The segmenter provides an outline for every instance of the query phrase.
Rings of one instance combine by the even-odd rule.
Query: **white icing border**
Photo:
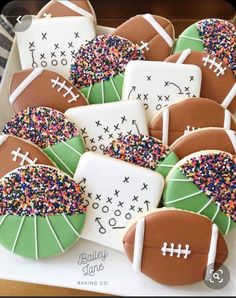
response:
[[[94,20],[94,18],[93,14],[90,13],[86,10],[69,1],[70,0],[58,0],[59,3],[65,6],[71,10],[75,12],[76,12],[82,16],[86,17],[92,20]]]

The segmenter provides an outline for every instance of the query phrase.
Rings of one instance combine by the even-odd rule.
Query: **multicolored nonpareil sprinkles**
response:
[[[80,214],[86,212],[86,208],[83,204],[83,193],[80,186],[75,181],[56,169],[56,168],[44,166],[25,166],[12,172],[0,180],[0,215],[11,214],[9,215],[32,216],[36,215],[41,216],[61,214],[72,215]]]
[[[158,164],[162,162],[167,156],[170,152],[170,149],[166,146],[160,141],[152,137],[141,135],[137,135],[129,134],[124,136],[120,137],[112,142],[111,144],[107,146],[103,153],[108,156],[128,162],[136,165],[154,170],[157,168]]]
[[[8,134],[22,138],[30,141],[41,148],[41,149],[58,144],[60,142],[66,141],[70,139],[79,135],[79,131],[72,122],[68,121],[63,113],[49,108],[42,107],[36,108],[32,107],[20,112],[13,117],[5,126],[3,130],[3,134]]]
[[[140,60],[145,59],[143,52],[139,47],[135,45],[131,42],[126,39],[111,35],[102,35],[96,37],[84,45],[80,47],[80,48],[77,54],[75,54],[73,62],[71,66],[70,75],[70,80],[76,87],[80,89],[84,87],[89,87],[89,86],[102,81],[109,80],[109,78],[114,76],[125,71],[125,68],[128,62],[132,60]]]
[[[180,167],[181,172],[188,178],[192,178],[195,184],[214,202],[220,204],[221,211],[230,216],[232,220],[236,221],[236,164],[232,157],[226,153],[207,153],[209,154],[204,154],[198,157],[193,157]]]
[[[232,22],[224,20],[210,18],[212,19],[208,19],[202,20],[197,23],[197,27],[199,32],[203,39],[204,48],[208,53],[213,54],[226,63],[230,67],[236,77],[236,27]]]

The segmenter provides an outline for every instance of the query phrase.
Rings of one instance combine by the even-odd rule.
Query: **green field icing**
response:
[[[174,53],[176,53],[184,50],[189,48],[189,49],[197,51],[204,51],[204,49],[203,42],[196,40],[185,38],[184,36],[198,39],[202,39],[199,34],[199,32],[195,23],[182,32],[179,37],[175,44]]]
[[[163,175],[163,177],[166,177],[171,169],[172,169],[173,165],[175,165],[179,160],[177,156],[174,152],[170,152],[166,158],[165,158],[163,162],[159,164],[155,170],[157,172]]]
[[[37,216],[37,250],[36,252],[35,229],[35,217],[25,217],[24,223],[21,230],[17,243],[16,242],[14,253],[27,258],[35,259],[40,258],[38,259],[46,258],[60,254],[63,252],[57,242],[51,230],[45,217]],[[48,216],[49,221],[59,240],[65,252],[69,248],[79,239],[79,237],[68,224],[63,215],[54,215],[52,216]],[[23,217],[19,216],[8,215],[3,223],[0,227],[0,244],[10,251],[12,251],[20,224]],[[67,218],[79,235],[80,235],[84,225],[86,214],[80,214],[75,216],[67,216]],[[0,216],[0,223],[1,221],[4,216]]]
[[[195,194],[201,190],[195,185],[193,181],[186,182],[176,181],[171,181],[171,179],[182,179],[188,181],[189,179],[181,173],[182,172],[178,169],[167,179],[169,179],[166,186],[164,191],[163,200],[164,206],[169,207],[173,207],[198,213],[203,208],[201,214],[206,216],[211,219],[213,218],[216,213],[218,205],[213,202],[209,204],[205,209],[204,207],[208,203],[210,199],[203,192],[196,195]],[[215,218],[214,221],[218,226],[220,230],[224,235],[227,230],[229,221],[227,215],[220,211]],[[230,230],[236,223],[230,220]],[[189,196],[190,197],[177,202],[172,202],[183,198]]]
[[[96,104],[114,102],[121,100],[122,96],[123,82],[124,81],[123,74],[118,74],[110,79],[99,83],[95,83],[92,87],[85,87],[81,89],[80,90],[88,100],[89,104]]]
[[[51,147],[48,147],[43,150],[48,157],[54,162],[59,169],[71,176],[73,176],[75,172],[81,156],[85,151],[85,148],[83,139],[79,136],[78,135],[77,137],[70,139],[65,142],[61,142]]]

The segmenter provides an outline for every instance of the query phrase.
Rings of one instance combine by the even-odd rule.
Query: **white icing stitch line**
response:
[[[68,0],[58,0],[58,2],[61,2],[59,3],[65,6],[71,10],[76,12],[81,15],[90,19],[94,20],[94,16],[90,13],[84,9],[71,2]]]
[[[0,228],[6,219],[8,215],[9,214],[5,214],[0,223]]]
[[[157,32],[165,41],[169,46],[170,47],[174,46],[173,45],[173,40],[169,35],[155,19],[151,14],[146,14],[142,16]]]
[[[229,215],[228,217],[228,221],[227,228],[224,234],[225,235],[229,232],[231,224],[231,219]]]
[[[82,154],[73,147],[65,142],[66,141],[62,141],[62,143],[76,153],[77,155],[82,156]]]
[[[68,225],[75,234],[79,237],[80,237],[80,235],[69,220],[65,214],[63,212],[62,216],[63,214],[63,217],[67,223]]]
[[[19,238],[21,230],[22,230],[22,226],[23,226],[25,220],[25,216],[23,216],[21,221],[20,224],[20,225],[17,232],[16,237],[14,241],[14,243],[12,249],[12,253],[16,252],[15,251],[15,247],[16,249],[17,242]]]
[[[185,35],[180,35],[179,38],[182,38],[191,40],[198,41],[202,43],[203,43],[203,40],[199,38],[190,37]]]
[[[21,83],[14,91],[10,96],[9,98],[10,104],[13,104],[14,102],[17,98],[37,77],[41,75],[44,70],[43,68],[35,68]]]
[[[70,173],[73,177],[74,174],[71,170],[63,161],[51,147],[48,147],[49,149],[60,162]]]
[[[198,212],[198,214],[202,214],[200,213],[207,208],[212,202],[213,199],[210,199]]]
[[[203,193],[203,191],[198,191],[198,192],[191,194],[187,196],[182,197],[172,201],[165,202],[166,205],[181,201],[182,201],[189,198],[196,196],[199,194]]]
[[[114,91],[115,89],[115,92],[119,101],[121,100],[121,98],[117,89],[113,81],[112,77],[110,78]]]
[[[59,247],[62,253],[63,252],[65,251],[58,237],[57,236],[55,231],[51,224],[50,220],[49,219],[47,215],[46,217],[45,217],[49,227]]]
[[[226,109],[229,106],[236,95],[236,83],[235,83],[228,94],[224,100],[221,105]]]
[[[66,81],[60,82],[60,78],[58,76],[56,80],[55,79],[51,79],[52,87],[53,88],[55,88],[57,86],[59,87],[57,91],[60,92],[63,90],[67,91],[63,95],[64,98],[69,95],[71,96],[71,99],[68,100],[68,103],[71,103],[78,100],[79,96],[80,95],[75,95],[73,91],[72,92],[73,88],[74,87],[70,87],[70,88],[66,86]]]
[[[34,227],[35,241],[35,257],[38,261],[38,241],[37,226],[37,216],[34,216]]]
[[[202,58],[202,61],[205,63],[202,65],[207,66],[208,63],[209,65],[209,69],[213,69],[213,67],[217,67],[214,70],[214,74],[215,72],[217,77],[221,75],[224,75],[226,70],[227,70],[227,67],[223,68],[222,66],[222,62],[218,63],[216,61],[216,57],[213,58],[215,59],[210,59],[210,58],[209,54],[208,56]]]
[[[13,156],[13,161],[16,162],[18,157],[22,159],[20,165],[21,166],[22,166],[27,162],[31,165],[35,165],[36,161],[37,163],[37,158],[36,158],[33,160],[32,160],[27,156],[29,156],[29,152],[26,152],[26,154],[19,153],[21,152],[21,148],[19,148],[15,151],[12,151],[11,153]]]
[[[162,255],[165,256],[166,256],[168,252],[169,254],[170,255],[168,256],[173,257],[175,253],[176,254],[178,255],[175,257],[180,258],[182,254],[183,256],[184,254],[184,259],[187,259],[190,254],[191,254],[191,250],[189,250],[190,247],[187,243],[183,249],[181,244],[178,244],[178,248],[175,248],[175,247],[174,243],[171,243],[169,248],[167,242],[164,242],[163,245],[162,249],[161,247]]]

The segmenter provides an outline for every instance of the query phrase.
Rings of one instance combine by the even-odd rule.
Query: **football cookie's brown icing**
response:
[[[205,52],[192,51],[187,56],[183,63],[186,64],[192,64],[196,65],[200,67],[202,71],[202,76],[201,97],[206,98],[212,99],[221,104],[227,96],[234,86],[236,89],[235,85],[236,81],[232,72],[230,68],[223,62],[218,58],[213,55],[209,54]],[[224,107],[234,114],[236,111],[236,95],[234,97],[229,105]],[[176,63],[181,54],[181,52],[179,52],[167,58],[165,61],[170,62]],[[217,76],[221,68],[226,70],[221,74]],[[214,61],[215,65],[212,65],[212,61]],[[207,56],[209,58],[207,61]],[[217,66],[219,68],[217,71]]]
[[[196,152],[203,150],[218,150],[227,152],[232,154],[236,154],[236,149],[233,144],[226,130],[222,128],[206,128],[197,130],[186,135],[175,141],[171,146],[171,150],[175,152],[180,159],[184,158],[184,157]],[[236,143],[236,132],[232,131],[228,131],[229,135],[233,136]]]
[[[16,137],[5,135],[0,135],[0,153],[1,151],[0,158],[0,178],[15,169],[24,165],[28,165],[31,161],[35,161],[35,164],[42,164],[52,166],[54,166],[53,162],[37,147],[31,143]],[[16,157],[16,153],[19,149],[18,156]],[[25,161],[23,161],[25,155]],[[14,157],[16,158],[14,162]],[[28,152],[28,155],[25,154]]]
[[[55,72],[49,70],[43,69],[41,74],[32,80],[29,85],[25,87],[23,91],[11,102],[13,110],[16,113],[21,111],[29,107],[39,107],[43,106],[58,110],[64,113],[67,109],[79,106],[88,105],[86,100],[80,91],[76,88],[67,80],[62,76]],[[10,85],[10,100],[13,93],[25,79],[26,81],[28,77],[36,69],[28,69],[15,73],[13,76]]]
[[[65,6],[58,1],[53,0],[48,3],[41,9],[37,15],[37,18],[42,18],[48,15],[54,17],[73,16],[80,16],[81,14]],[[89,1],[85,0],[71,0],[70,2],[81,8],[85,10],[91,14],[94,15],[94,12]]]
[[[184,285],[198,282],[204,279],[204,270],[206,269],[211,240],[212,230],[212,222],[207,218],[203,216],[189,212],[177,210],[169,210],[167,211],[157,211],[145,216],[145,225],[141,263],[141,271],[152,279],[160,283],[168,285]],[[133,263],[134,259],[135,233],[137,224],[133,224],[128,230],[123,239],[124,249],[129,260]],[[228,255],[228,250],[226,242],[219,231],[218,236],[215,263],[215,269],[219,268],[216,264],[223,264]],[[166,241],[169,248],[172,242],[177,249],[180,243],[183,249],[187,244],[191,252],[186,259],[182,254],[178,258],[176,251],[171,257],[168,251],[164,257],[161,249]]]
[[[148,43],[149,50],[144,49],[145,56],[147,60],[158,60],[162,61],[170,54],[171,48],[163,38],[154,28],[142,15],[138,15],[133,17],[124,23],[115,30],[112,34],[125,38],[131,41],[135,44],[137,44],[141,46],[141,42]],[[156,21],[166,32],[170,36],[173,41],[175,36],[174,29],[172,23],[168,20],[159,16],[153,16]]]
[[[236,125],[234,117],[219,104],[212,100],[204,98],[193,98],[185,100],[176,103],[166,108],[159,114],[156,117],[151,123],[149,127],[150,135],[158,139],[163,140],[163,114],[165,110],[168,110],[169,112],[168,118],[169,122],[167,134],[168,134],[168,140],[167,144],[171,145],[172,143],[187,132],[200,128],[211,127],[219,127],[234,130],[236,130]],[[228,116],[228,120],[226,119]]]

